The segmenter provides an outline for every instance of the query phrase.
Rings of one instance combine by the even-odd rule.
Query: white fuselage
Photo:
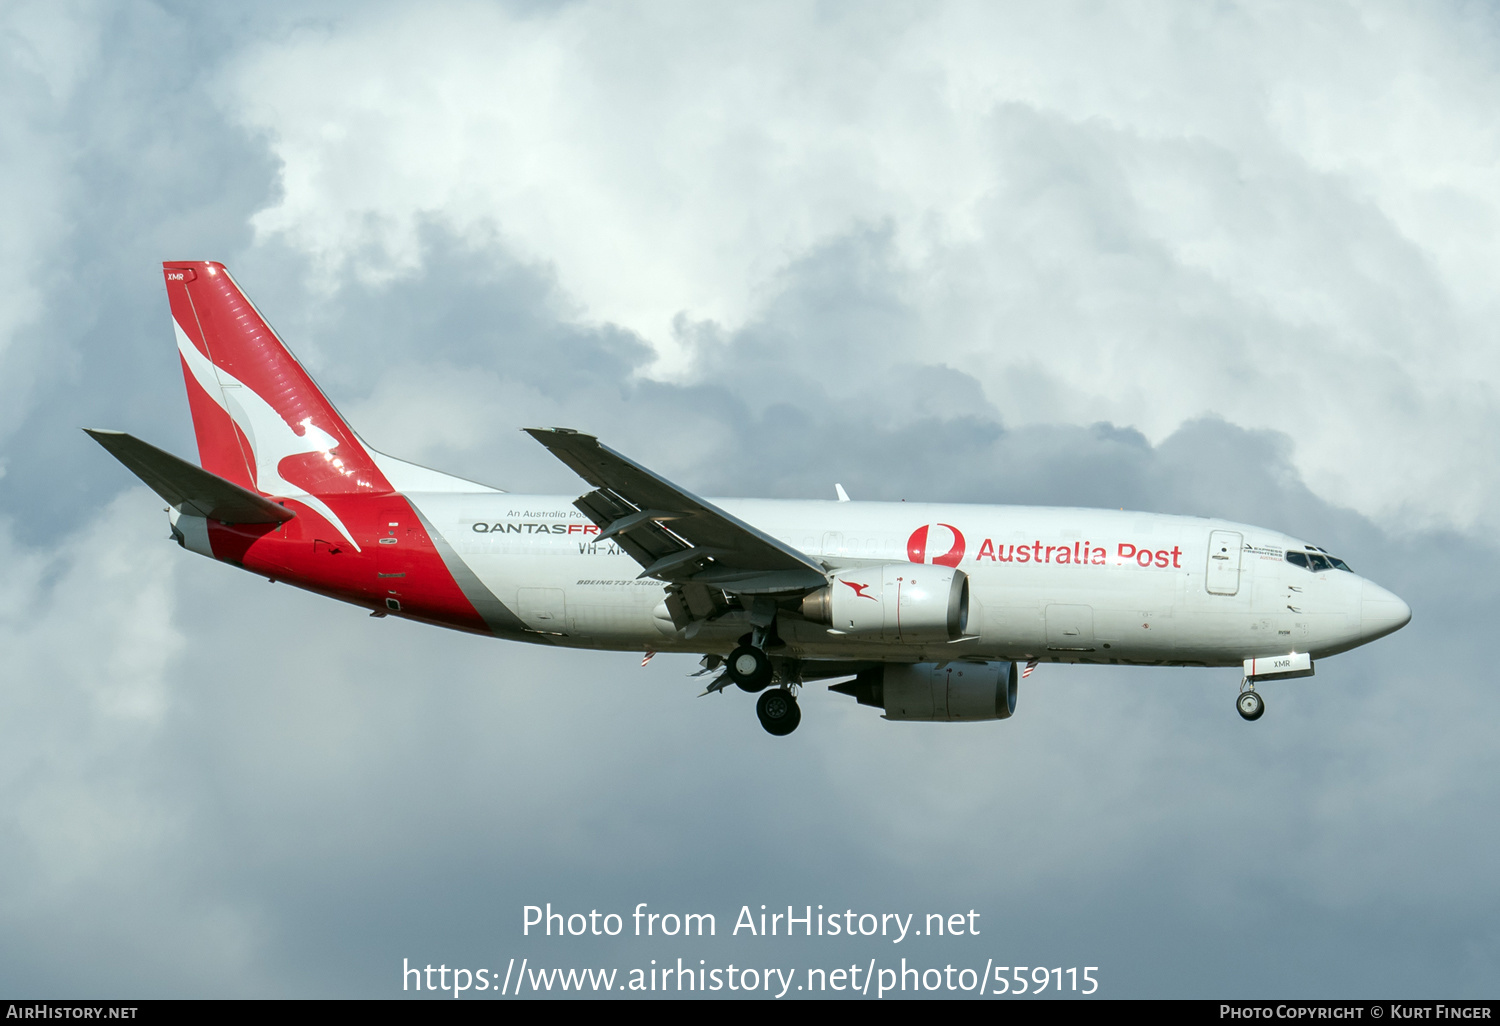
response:
[[[1225,666],[1250,658],[1297,652],[1319,657],[1347,650],[1398,629],[1411,615],[1401,599],[1353,573],[1337,569],[1313,571],[1288,563],[1285,553],[1308,548],[1280,532],[1216,519],[1094,509],[911,503],[714,499],[713,504],[836,570],[884,564],[943,563],[969,575],[971,604],[963,640],[909,644],[855,636],[787,614],[779,618],[778,631],[793,658],[926,662],[957,659]],[[597,528],[573,506],[573,497],[421,492],[407,496],[481,582],[526,625],[531,640],[571,647],[727,653],[750,627],[738,610],[686,633],[675,628],[666,610],[662,582],[640,578],[641,567],[611,542],[596,542]]]

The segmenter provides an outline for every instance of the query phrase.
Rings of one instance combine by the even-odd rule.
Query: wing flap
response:
[[[89,435],[161,497],[180,512],[228,523],[277,523],[292,519],[296,514],[276,503],[124,432],[98,429],[84,429]]]
[[[574,505],[601,528],[601,537],[607,537],[644,567],[643,575],[674,583],[703,582],[730,592],[794,592],[822,586],[827,581],[823,568],[811,558],[700,498],[600,443],[594,436],[563,428],[525,430],[596,489],[580,498]]]
[[[691,547],[665,530],[656,529],[658,523],[642,516],[647,510],[640,510],[605,489],[598,489],[575,500],[575,506],[601,528],[601,541],[607,537],[644,567]]]

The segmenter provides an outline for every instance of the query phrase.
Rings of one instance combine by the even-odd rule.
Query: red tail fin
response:
[[[390,493],[393,488],[366,449],[219,262],[165,262],[165,279],[202,465],[208,471],[263,494],[287,497]]]

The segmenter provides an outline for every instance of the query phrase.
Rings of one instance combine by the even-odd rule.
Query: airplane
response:
[[[717,673],[703,695],[735,687],[758,695],[756,716],[771,735],[787,736],[800,724],[799,690],[813,681],[882,711],[887,720],[960,722],[1008,719],[1016,711],[1019,680],[1044,663],[1241,668],[1237,712],[1251,722],[1265,712],[1257,683],[1312,676],[1316,662],[1392,633],[1410,621],[1410,607],[1322,548],[1273,530],[1219,519],[1114,510],[850,500],[841,484],[828,500],[703,499],[584,433],[564,427],[525,429],[588,485],[581,497],[514,494],[391,457],[368,446],[344,420],[220,262],[171,260],[162,267],[199,453],[196,465],[120,431],[84,429],[168,503],[171,537],[188,551],[372,611],[462,631],[559,647],[701,655],[700,676]]]

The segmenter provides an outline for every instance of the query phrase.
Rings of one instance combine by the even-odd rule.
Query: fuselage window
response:
[[[1285,558],[1287,562],[1305,569],[1310,569],[1307,554],[1302,552],[1287,552]]]

